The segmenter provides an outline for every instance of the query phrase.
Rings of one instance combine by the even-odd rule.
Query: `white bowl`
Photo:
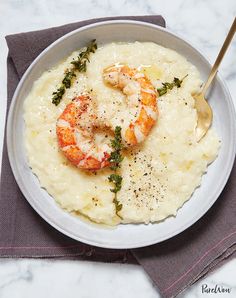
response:
[[[85,222],[62,210],[45,190],[41,188],[37,178],[28,166],[24,142],[23,102],[30,91],[35,80],[47,69],[54,65],[74,51],[83,46],[89,41],[95,37],[99,43],[108,43],[114,41],[151,41],[176,51],[187,58],[191,63],[197,66],[202,78],[206,79],[211,66],[201,53],[177,35],[161,27],[151,24],[135,21],[119,20],[102,22],[84,27],[68,34],[59,39],[42,52],[26,71],[15,92],[10,108],[7,126],[7,140],[9,159],[16,180],[25,197],[34,209],[50,224],[58,230],[72,238],[95,246],[111,248],[133,248],[145,246],[160,242],[176,235],[190,226],[203,216],[216,200],[224,187],[227,181],[232,168],[236,150],[235,141],[236,132],[234,107],[229,93],[221,78],[217,76],[211,90],[209,100],[214,112],[213,126],[222,140],[222,145],[218,157],[213,164],[209,166],[208,172],[203,177],[201,186],[194,193],[192,197],[179,211],[175,218],[169,218],[160,223],[146,225],[138,224],[120,225],[114,229],[104,229]]]

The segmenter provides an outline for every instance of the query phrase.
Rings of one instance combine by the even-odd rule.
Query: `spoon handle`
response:
[[[236,18],[235,18],[233,23],[226,38],[222,47],[212,68],[209,76],[201,92],[202,95],[204,96],[207,90],[214,78],[217,72],[219,66],[221,62],[234,35],[236,31]]]

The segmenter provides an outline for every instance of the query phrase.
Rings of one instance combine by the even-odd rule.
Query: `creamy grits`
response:
[[[214,130],[210,129],[205,137],[198,144],[195,139],[194,131],[197,121],[197,117],[193,99],[191,95],[199,89],[202,82],[197,68],[176,52],[150,42],[135,42],[133,43],[112,43],[99,47],[95,53],[91,55],[86,73],[78,73],[70,89],[67,89],[60,104],[56,106],[51,103],[52,93],[60,84],[63,78],[65,69],[69,68],[71,60],[77,57],[77,51],[49,71],[44,72],[34,85],[24,104],[25,140],[27,154],[30,167],[37,176],[41,184],[62,208],[69,212],[84,216],[95,222],[110,225],[116,225],[120,223],[147,223],[162,220],[169,216],[175,216],[179,208],[189,199],[196,188],[200,185],[202,176],[207,171],[207,167],[216,157],[218,153],[220,142]],[[126,149],[119,174],[123,177],[121,190],[117,194],[117,199],[123,205],[117,217],[115,206],[113,202],[114,194],[110,191],[111,185],[107,177],[113,172],[108,168],[95,172],[84,171],[73,166],[64,156],[58,146],[56,131],[56,121],[67,105],[73,98],[82,92],[90,91],[97,106],[99,115],[113,130],[116,126],[128,124],[130,120],[130,115],[123,92],[105,85],[102,76],[103,69],[115,63],[122,63],[143,71],[150,80],[155,88],[160,88],[163,82],[171,82],[174,77],[182,78],[187,75],[180,88],[174,88],[158,99],[158,106],[159,114],[157,122],[144,142],[132,149]]]

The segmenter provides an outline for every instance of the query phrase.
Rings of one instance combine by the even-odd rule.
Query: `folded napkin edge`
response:
[[[166,27],[166,22],[163,16],[161,15],[139,15],[133,16],[129,15],[127,16],[121,16],[107,17],[103,16],[98,18],[94,18],[87,20],[82,20],[75,22],[77,21],[70,23],[65,23],[61,25],[50,27],[42,28],[35,30],[26,31],[18,32],[12,34],[8,34],[4,36],[5,39],[7,43],[13,36],[21,38],[23,34],[30,34],[32,33],[37,34],[42,32],[43,31],[59,29],[63,28],[67,26],[76,25],[78,26],[79,23],[84,23],[85,21],[88,25],[83,25],[80,27],[85,27],[85,26],[94,24],[111,20],[115,21],[118,20],[123,21],[121,20],[130,21],[137,21],[147,23],[152,23],[158,26],[162,27]],[[156,24],[155,20],[151,21],[149,17],[158,18],[158,22],[162,23],[160,24]],[[136,18],[148,18],[146,19],[150,21],[140,20],[139,20]],[[71,31],[71,32],[75,30],[80,29],[78,28]]]
[[[24,73],[37,56],[46,48],[55,41],[68,33],[80,28],[84,27],[88,25],[94,24],[105,21],[114,20],[129,20],[140,21],[146,23],[150,23],[161,27],[165,27],[166,23],[164,19],[161,15],[141,15],[137,16],[127,16],[105,17],[95,18],[91,19],[67,24],[44,29],[35,30],[27,32],[13,34],[4,36],[9,50],[8,56],[12,58],[14,64],[15,64],[17,72],[20,78],[22,77]],[[48,45],[48,40],[51,42]],[[35,43],[38,45],[35,47]]]

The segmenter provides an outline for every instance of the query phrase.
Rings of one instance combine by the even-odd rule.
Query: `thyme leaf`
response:
[[[67,89],[71,87],[72,78],[75,77],[76,77],[75,72],[75,71],[73,68],[72,70],[68,70],[65,72],[65,76],[62,82]]]
[[[116,214],[120,217],[122,216],[118,215],[118,212],[121,211],[121,210],[123,206],[117,199],[116,196],[113,200],[113,202],[115,205],[116,210]]]
[[[64,93],[65,93],[65,86],[63,83],[56,91],[52,93],[53,97],[52,98],[52,103],[56,105],[57,106],[60,102]]]
[[[96,51],[97,47],[96,41],[97,40],[93,39],[84,50],[79,53],[77,60],[71,62],[72,66],[71,69],[66,70],[64,78],[63,78],[61,86],[55,91],[52,94],[52,103],[56,105],[56,106],[59,105],[60,101],[61,101],[66,89],[70,88],[72,84],[72,81],[73,77],[76,77],[76,71],[81,72],[86,72],[87,61],[88,63],[89,61],[89,57],[90,53],[94,53]]]
[[[119,168],[120,166],[121,161],[122,163],[123,158],[119,152],[115,151],[113,153],[112,151],[109,159],[109,160],[112,164],[110,168],[113,170],[115,170]]]
[[[119,175],[115,174],[111,174],[108,178],[109,182],[115,183],[114,184],[114,188],[109,190],[111,190],[111,192],[116,193],[119,191],[120,191],[122,182],[122,177]]]
[[[163,87],[158,89],[157,88],[157,92],[159,93],[159,96],[161,96],[167,93],[169,89],[170,90],[171,90],[175,87],[180,88],[183,81],[188,75],[188,73],[186,76],[181,79],[174,77],[173,81],[170,83],[168,82],[162,83]]]

